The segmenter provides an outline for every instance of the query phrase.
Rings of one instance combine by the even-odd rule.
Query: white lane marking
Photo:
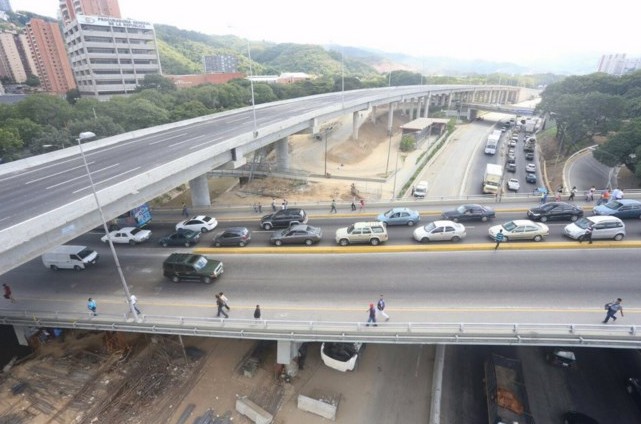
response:
[[[166,142],[167,141],[184,136],[184,135],[188,133],[182,133],[174,136],[162,138],[162,139],[155,141],[151,141],[147,144],[151,145],[154,145]]]
[[[140,167],[137,167],[132,169],[113,176],[109,178],[104,179],[94,184],[97,185],[102,184],[114,179],[118,178],[129,173],[134,172],[140,169]],[[77,194],[78,192],[83,191],[91,187],[85,187],[83,188],[82,188],[72,192],[73,194]]]
[[[55,188],[68,183],[72,181],[75,181],[80,179],[87,178],[87,174],[84,174],[79,176],[59,183],[51,186],[46,187],[47,190],[53,188]],[[112,168],[119,166],[121,164],[117,163],[119,164],[113,164],[105,168],[104,168],[97,170],[91,172],[92,176],[95,174],[106,170]]]
[[[63,171],[52,174],[26,182],[25,185],[27,185],[47,179],[51,178],[51,177],[63,174],[76,169],[84,168],[84,164],[79,166],[67,169]],[[90,165],[94,164],[94,162],[89,162],[88,165]]]

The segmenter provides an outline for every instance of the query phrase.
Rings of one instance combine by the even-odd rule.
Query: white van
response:
[[[415,186],[413,194],[415,198],[423,198],[427,195],[428,185],[427,181],[421,181]]]
[[[44,266],[53,270],[64,269],[83,270],[90,264],[95,264],[97,261],[99,256],[97,252],[84,246],[72,245],[61,245],[53,250],[42,255],[42,259]]]

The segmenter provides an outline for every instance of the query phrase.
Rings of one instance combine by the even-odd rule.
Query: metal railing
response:
[[[157,315],[141,315],[141,320],[137,322],[127,314],[103,314],[93,317],[89,313],[0,309],[0,320],[1,324],[31,327],[64,328],[191,336],[293,341],[353,341],[401,344],[523,345],[581,346],[623,348],[641,348],[640,325],[626,325],[515,323],[439,322],[380,322],[376,327],[367,326],[365,322],[341,321],[327,321],[228,319],[208,317]]]

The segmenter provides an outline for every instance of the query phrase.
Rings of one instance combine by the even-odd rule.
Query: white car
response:
[[[501,225],[493,226],[489,228],[488,233],[492,240],[496,240],[496,236],[502,229],[503,237],[503,241],[520,240],[532,240],[537,242],[542,241],[544,237],[549,235],[549,227],[542,223],[535,222],[528,220],[513,220]]]
[[[110,238],[113,243],[118,243],[134,245],[145,241],[149,239],[151,235],[151,231],[146,229],[142,229],[134,227],[126,227],[121,229],[113,231],[105,235],[101,238],[101,242],[107,243]]]
[[[537,172],[536,171],[536,165],[533,163],[528,163],[526,166],[526,172],[533,173]]]
[[[359,354],[360,351],[363,346],[362,343],[325,342],[321,344],[321,358],[325,365],[342,372],[351,371],[355,369]]]
[[[520,184],[517,178],[510,178],[507,182],[507,184],[508,190],[517,191],[520,189]]]
[[[198,216],[193,217],[178,223],[175,227],[177,231],[181,229],[188,229],[194,231],[203,233],[214,230],[217,227],[218,223],[215,218],[203,215]]]
[[[412,233],[415,240],[424,243],[434,241],[447,241],[458,242],[466,236],[466,230],[464,225],[448,220],[438,220],[419,227]]]

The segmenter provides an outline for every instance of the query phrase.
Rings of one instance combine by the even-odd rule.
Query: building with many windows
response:
[[[152,24],[145,22],[101,16],[87,16],[78,14],[75,19],[64,26],[64,37],[76,82],[81,95],[89,95],[105,98],[115,95],[132,93],[143,81],[147,74],[161,74],[161,67],[156,45],[155,31]]]
[[[204,69],[205,73],[236,73],[238,66],[238,59],[236,56],[228,55],[208,55],[203,57],[204,65]]]
[[[54,22],[50,22],[40,19],[31,19],[26,27],[26,35],[34,64],[41,82],[41,88],[45,91],[54,93],[63,94],[76,87],[72,71],[68,60],[64,42],[58,23]]]
[[[64,27],[76,19],[78,15],[95,16],[104,16],[117,18],[121,18],[118,0],[59,0],[59,7]]]
[[[27,77],[27,73],[23,64],[21,55],[18,46],[17,41],[20,42],[16,33],[4,32],[0,34],[0,77],[12,79],[11,80],[16,83],[21,83],[26,81]]]
[[[602,56],[597,67],[597,72],[604,72],[611,75],[620,76],[641,69],[641,58],[630,59],[626,58],[626,54],[611,54]]]

